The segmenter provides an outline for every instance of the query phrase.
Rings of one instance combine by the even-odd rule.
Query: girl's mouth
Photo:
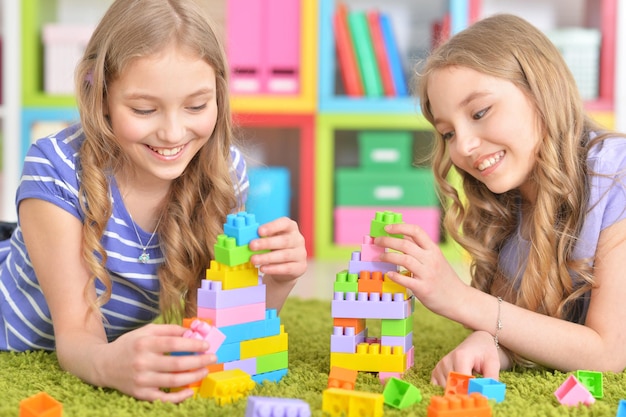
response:
[[[480,163],[477,168],[481,172],[494,165],[501,160],[505,153],[504,151],[500,151],[488,158],[487,158]]]

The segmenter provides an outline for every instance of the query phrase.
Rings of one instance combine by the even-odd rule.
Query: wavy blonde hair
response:
[[[216,95],[218,111],[216,126],[210,139],[192,160],[180,177],[174,180],[161,210],[163,216],[158,228],[160,246],[166,261],[158,270],[160,285],[160,307],[165,320],[174,320],[183,315],[194,316],[196,307],[196,291],[213,256],[213,246],[227,215],[241,205],[234,190],[234,180],[230,171],[230,148],[232,141],[231,113],[228,97],[228,73],[224,50],[208,18],[192,0],[116,0],[110,7],[95,30],[77,67],[76,74],[77,99],[81,122],[86,138],[80,150],[81,201],[85,216],[83,227],[83,257],[91,273],[91,277],[85,291],[92,291],[96,280],[102,281],[106,289],[92,307],[99,315],[99,307],[106,303],[111,295],[111,281],[104,267],[107,257],[100,241],[112,212],[109,184],[112,175],[129,163],[118,143],[105,116],[105,104],[107,97],[107,85],[118,78],[131,61],[157,53],[173,43],[196,54],[214,69],[216,80]]]
[[[424,116],[434,124],[428,94],[429,78],[435,71],[451,66],[461,66],[511,82],[528,96],[537,111],[542,136],[530,178],[537,188],[536,204],[530,210],[530,249],[523,277],[505,277],[499,267],[498,258],[505,241],[517,232],[521,197],[517,190],[495,195],[481,182],[453,165],[441,135],[437,133],[432,159],[435,176],[446,210],[444,221],[447,232],[471,254],[472,285],[486,292],[495,293],[524,308],[554,317],[568,318],[578,297],[589,291],[594,284],[590,260],[572,259],[572,253],[584,220],[589,197],[587,159],[589,148],[606,136],[602,135],[592,142],[588,133],[601,130],[586,115],[575,81],[560,53],[544,34],[523,19],[510,15],[496,15],[477,22],[436,49],[418,70],[417,87]],[[461,178],[463,198],[448,179],[453,168]]]

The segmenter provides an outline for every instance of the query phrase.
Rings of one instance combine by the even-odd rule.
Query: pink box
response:
[[[440,236],[440,222],[441,214],[439,208],[433,207],[424,208],[390,207],[337,207],[334,212],[335,226],[335,243],[343,245],[360,245],[363,241],[363,236],[368,236],[371,222],[375,217],[376,212],[387,211],[391,211],[402,214],[403,222],[408,223],[415,224],[423,228],[433,241],[439,242]]]
[[[267,92],[271,94],[298,94],[299,90],[300,40],[300,1],[290,0],[265,0],[267,5],[267,17],[264,28],[267,37],[264,42],[265,60],[263,67],[265,74],[264,79]]]
[[[263,31],[264,1],[260,0],[229,0],[227,7],[227,54],[230,67],[231,91],[237,93],[257,94],[261,92],[262,82]]]
[[[47,94],[73,94],[74,90],[74,76],[75,68],[78,62],[82,58],[85,49],[94,30],[94,26],[84,25],[72,25],[48,24],[43,27],[42,34],[42,38],[44,46],[44,89]]]

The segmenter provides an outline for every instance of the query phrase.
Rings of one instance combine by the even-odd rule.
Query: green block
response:
[[[336,273],[336,278],[333,289],[334,292],[349,292],[358,293],[358,274],[354,273],[350,273],[346,270]]]
[[[214,252],[215,260],[220,263],[231,267],[243,264],[249,262],[251,255],[259,253],[265,253],[269,251],[253,251],[249,249],[249,245],[245,245],[237,246],[235,237],[230,237],[224,234],[220,234],[217,238],[217,242],[214,246]]]
[[[405,336],[409,334],[413,329],[413,323],[412,316],[402,319],[381,319],[381,336]]]
[[[256,357],[256,370],[257,374],[259,374],[288,368],[288,351],[283,351],[275,353],[269,354]]]
[[[422,401],[421,391],[417,387],[407,382],[391,376],[387,381],[383,392],[384,402],[385,404],[398,409],[403,409],[413,405]]]
[[[389,211],[383,212],[376,212],[375,217],[371,222],[370,227],[370,231],[369,235],[374,238],[381,236],[391,236],[401,238],[403,235],[395,234],[391,234],[387,233],[384,229],[385,226],[391,224],[403,223],[402,218],[402,214]]]

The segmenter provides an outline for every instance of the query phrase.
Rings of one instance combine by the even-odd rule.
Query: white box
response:
[[[576,28],[564,28],[548,32],[547,35],[559,50],[573,75],[579,89],[581,95],[584,100],[593,100],[598,98],[599,90],[599,64],[601,37],[600,31],[596,29]]]
[[[87,44],[95,28],[94,26],[80,25],[52,24],[48,24],[43,27],[42,37],[44,48],[44,91],[49,94],[63,94],[65,95],[74,93],[74,77],[76,65],[82,57]]]

